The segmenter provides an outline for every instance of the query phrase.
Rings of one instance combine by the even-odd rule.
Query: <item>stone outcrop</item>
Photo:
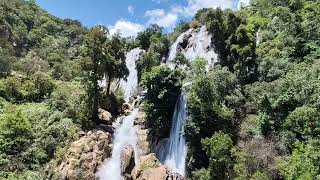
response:
[[[133,107],[128,103],[124,103],[122,106],[122,111],[124,115],[129,115],[129,112],[130,114],[133,110]]]
[[[88,131],[90,132],[84,133],[83,131],[79,133],[80,138],[76,141],[72,142],[64,157],[56,168],[55,171],[59,179],[66,179],[70,180],[81,179],[90,180],[95,179],[95,173],[97,170],[98,166],[102,163],[105,158],[110,157],[112,148],[109,145],[111,141],[111,134],[107,132],[100,130]]]
[[[100,108],[98,111],[98,115],[99,119],[104,123],[102,124],[111,125],[112,125],[112,117],[111,113],[107,111]]]
[[[133,170],[131,174],[133,180],[183,180],[182,176],[171,174],[167,167],[161,164],[159,160],[156,157],[153,153],[148,155],[140,157],[140,163]]]
[[[137,136],[138,140],[137,143],[140,151],[140,155],[145,155],[150,153],[151,141],[149,135],[149,129],[144,129],[140,126],[137,126]]]
[[[130,176],[131,172],[133,169],[135,165],[134,156],[134,152],[133,148],[129,145],[128,145],[126,146],[125,146],[121,153],[121,171],[123,175]]]
[[[144,126],[146,121],[146,115],[144,111],[140,110],[139,111],[137,118],[136,117],[134,124],[135,122],[135,126],[136,125]]]
[[[149,134],[150,130],[145,127],[146,115],[144,111],[140,110],[139,111],[138,115],[136,118],[134,123],[135,123],[137,130],[137,135],[138,141],[137,143],[140,151],[140,155],[144,155],[149,154],[151,150],[150,151],[151,143],[151,139]]]

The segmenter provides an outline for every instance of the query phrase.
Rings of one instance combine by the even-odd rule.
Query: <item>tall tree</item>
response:
[[[161,35],[162,33],[162,28],[155,24],[150,25],[144,32],[142,32],[138,33],[137,39],[139,42],[139,44],[141,48],[146,50],[150,47],[151,41],[151,36],[159,34]]]
[[[107,45],[106,51],[106,55],[107,55],[105,59],[103,59],[104,71],[105,75],[108,77],[107,94],[108,95],[110,94],[110,90],[111,84],[114,79],[126,78],[128,76],[129,72],[126,66],[125,61],[125,41],[121,39],[121,38],[118,33],[117,35],[113,35]]]
[[[86,57],[82,65],[83,69],[86,73],[86,78],[85,87],[87,85],[88,101],[89,108],[91,112],[91,119],[97,123],[99,122],[98,113],[98,109],[99,103],[98,105],[100,94],[100,88],[97,82],[102,79],[103,75],[103,71],[102,69],[101,62],[107,60],[106,47],[108,30],[105,26],[98,26],[94,27],[90,30],[85,39],[84,44],[84,53]]]

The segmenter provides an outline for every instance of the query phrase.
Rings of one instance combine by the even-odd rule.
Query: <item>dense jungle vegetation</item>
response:
[[[128,77],[128,70],[125,65],[125,53],[135,47],[141,47],[146,51],[137,62],[138,75],[141,86],[147,89],[143,108],[147,116],[146,126],[150,128],[153,139],[168,138],[175,101],[182,92],[186,93],[188,101],[188,117],[186,127],[186,135],[189,149],[187,164],[190,179],[204,180],[219,179],[250,179],[254,180],[275,179],[320,179],[320,5],[320,0],[252,0],[250,5],[238,11],[215,9],[200,9],[191,22],[183,22],[175,28],[173,32],[166,34],[158,25],[151,25],[135,38],[122,38],[117,34],[109,36],[107,27],[99,26],[88,29],[76,20],[56,18],[40,8],[34,1],[20,0],[0,0],[0,179],[45,179],[52,176],[52,169],[61,158],[69,144],[75,139],[78,131],[90,129],[101,123],[98,118],[98,107],[104,108],[117,117],[123,100],[122,91],[112,88],[112,84]],[[177,65],[174,70],[160,64],[166,61],[170,46],[181,33],[191,28],[195,28],[205,25],[212,36],[212,46],[218,55],[218,62],[206,72],[206,60],[199,59],[190,63],[180,52],[174,61]],[[105,75],[107,80],[107,89],[102,89],[98,83]],[[190,85],[182,88],[187,81]]]

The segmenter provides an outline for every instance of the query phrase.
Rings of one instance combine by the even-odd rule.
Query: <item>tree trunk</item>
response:
[[[107,92],[108,97],[110,93],[111,83],[111,79],[112,79],[110,75],[108,75],[108,79]]]
[[[94,88],[93,91],[94,91],[93,94],[93,104],[92,115],[92,119],[95,123],[99,123],[98,111],[99,103],[99,95],[98,78],[98,74],[97,76],[98,70],[98,64],[95,64],[94,70],[93,87]]]

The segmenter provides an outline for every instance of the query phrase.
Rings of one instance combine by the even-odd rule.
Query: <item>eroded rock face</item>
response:
[[[126,176],[130,176],[131,172],[133,169],[135,165],[134,156],[134,152],[133,148],[129,145],[125,146],[121,153],[121,171],[123,175],[129,174]]]
[[[137,132],[138,142],[137,142],[139,147],[140,153],[140,155],[144,155],[149,154],[151,150],[150,149],[151,145],[150,141],[151,142],[149,135],[149,129],[144,129],[140,126],[137,126]]]
[[[111,125],[112,125],[112,117],[111,113],[105,110],[101,109],[99,109],[98,112],[99,114],[98,115],[99,119],[104,123],[102,124]]]
[[[129,103],[124,103],[122,106],[122,111],[124,115],[128,115],[132,112],[133,108]]]
[[[183,180],[182,176],[171,174],[171,173],[166,166],[162,165],[158,159],[156,157],[153,153],[148,155],[140,157],[140,163],[133,170],[131,174],[133,180]]]
[[[59,179],[66,179],[70,180],[81,179],[90,180],[95,179],[95,173],[98,167],[102,162],[106,158],[110,157],[112,148],[111,150],[109,144],[111,141],[111,134],[107,132],[100,130],[96,130],[94,131],[90,131],[86,133],[81,132],[81,136],[79,140],[72,142],[67,152],[61,162],[56,168],[55,171]]]

